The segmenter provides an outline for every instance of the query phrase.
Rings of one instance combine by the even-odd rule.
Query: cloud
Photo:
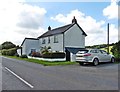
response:
[[[41,27],[44,25],[42,25],[44,21],[44,17],[47,11],[43,8],[39,8],[41,7],[31,5],[24,2],[23,4],[23,2],[21,3],[17,0],[3,0],[2,2],[1,0],[0,7],[0,26],[1,24],[0,29],[0,44],[4,42],[5,41],[11,41],[16,44],[21,44],[22,40],[26,37],[36,37],[41,35],[44,31],[45,30]]]
[[[118,17],[118,9],[117,0],[111,0],[111,4],[105,8],[103,10],[103,15],[107,17],[109,19],[117,19]]]
[[[77,10],[73,10],[68,14],[59,14],[53,17],[51,17],[52,20],[57,21],[64,24],[68,24],[72,22],[73,16],[75,16],[77,20],[78,23],[87,34],[88,36],[86,38],[86,45],[102,44],[107,42],[107,28],[106,26],[108,25],[105,25],[105,21],[104,20],[98,21],[92,17],[90,16],[85,15],[84,13],[76,9]],[[118,41],[117,40],[117,36],[118,32],[117,34],[117,29],[115,25],[114,24],[110,24],[110,31],[111,29],[110,34],[111,38],[110,43]]]
[[[32,6],[25,4],[22,5],[22,10],[19,15],[19,22],[16,24],[20,27],[31,29],[31,28],[34,29],[38,29],[43,23],[43,19],[46,12],[47,11],[43,8],[39,8],[38,6]]]
[[[110,31],[110,42],[113,42],[118,41],[118,29],[114,24],[110,24],[110,29],[109,27]]]
[[[73,10],[68,14],[67,15],[59,14],[54,17],[51,17],[51,19],[65,24],[68,24],[72,22],[71,20],[73,19],[73,16],[75,16],[77,20],[81,27],[85,30],[87,30],[87,32],[93,34],[97,32],[97,33],[101,33],[102,31],[101,30],[103,29],[99,28],[105,23],[103,20],[98,22],[93,18],[90,16],[85,16],[85,14],[80,11],[76,9],[77,10]],[[87,28],[86,26],[87,24]]]

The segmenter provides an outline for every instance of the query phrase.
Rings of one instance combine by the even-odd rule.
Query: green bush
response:
[[[117,62],[120,62],[120,58],[115,58],[116,63]]]
[[[48,52],[50,53],[46,53],[41,56],[44,58],[64,58],[65,57],[65,53],[61,52]]]
[[[41,54],[38,52],[32,52],[31,55],[33,57],[41,57]]]
[[[46,54],[50,52],[48,51],[52,48],[50,46],[46,47],[47,46],[41,48],[41,52],[42,54]]]
[[[24,54],[24,55],[19,56],[22,58],[28,58],[27,55]]]
[[[2,55],[14,56],[17,52],[17,49],[16,48],[12,48],[10,49],[4,49],[0,52],[2,52]]]
[[[115,58],[120,59],[120,41],[116,43],[111,50],[111,51],[115,57]]]

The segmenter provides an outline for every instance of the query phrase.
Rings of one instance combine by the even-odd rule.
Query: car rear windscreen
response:
[[[83,54],[88,53],[88,50],[82,50],[77,52],[79,53],[77,54]]]

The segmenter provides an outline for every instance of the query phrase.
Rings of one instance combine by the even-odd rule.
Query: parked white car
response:
[[[97,49],[86,49],[84,50],[78,51],[78,53],[76,55],[76,62],[77,62],[81,65],[83,65],[85,63],[91,63],[96,66],[97,65],[101,62],[115,62],[115,59],[113,55],[107,53],[106,51]]]

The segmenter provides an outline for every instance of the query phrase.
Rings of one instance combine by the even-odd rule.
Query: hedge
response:
[[[65,53],[61,52],[50,52],[52,53],[48,52],[50,53],[46,53],[41,56],[44,58],[65,58]]]
[[[10,49],[4,49],[0,52],[2,52],[2,55],[14,56],[17,52],[17,49],[16,48],[12,48]]]

